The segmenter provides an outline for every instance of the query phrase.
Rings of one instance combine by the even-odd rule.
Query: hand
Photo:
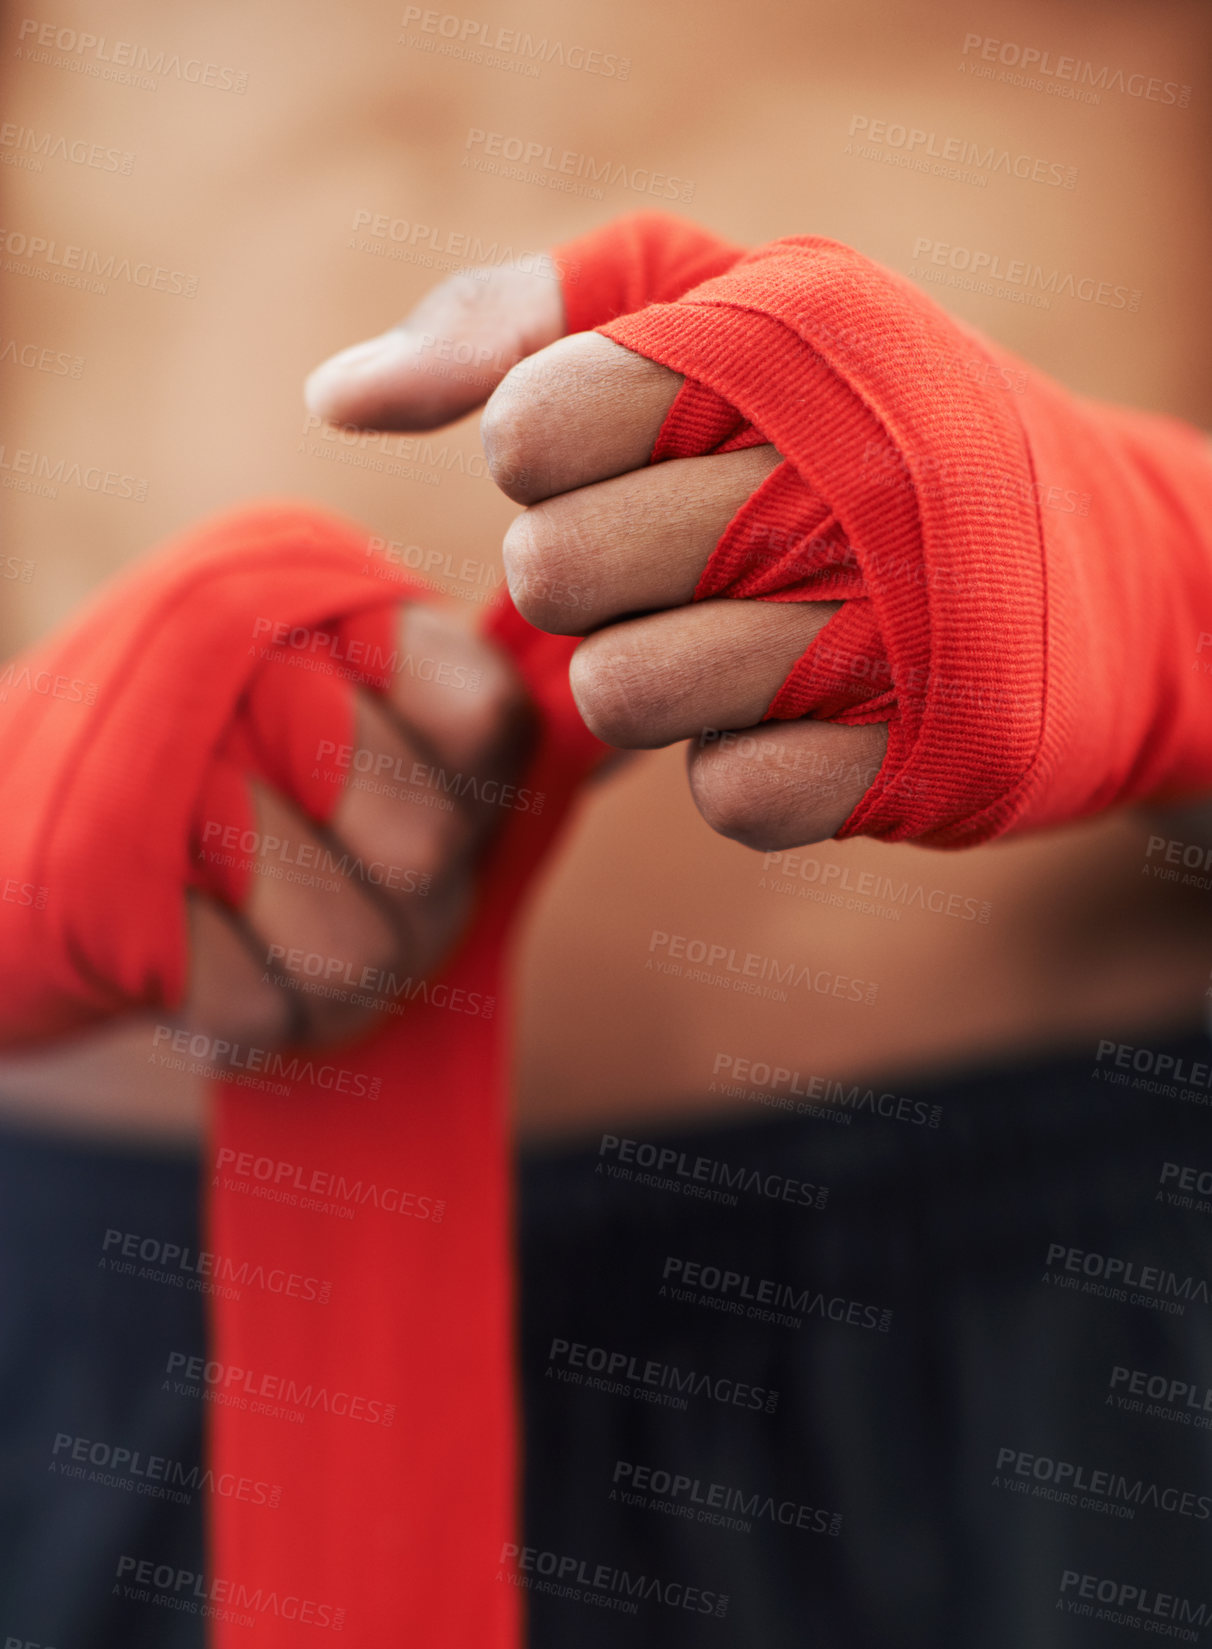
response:
[[[591,632],[571,660],[571,684],[583,717],[600,739],[625,748],[654,748],[687,739],[690,787],[697,807],[712,829],[768,852],[829,838],[843,825],[877,775],[888,741],[884,723],[853,727],[811,720],[761,722],[792,667],[843,603],[835,601],[692,600],[702,574],[726,526],[782,459],[771,444],[651,465],[647,461],[683,378],[595,333],[559,341],[508,373],[485,408],[483,434],[490,470],[509,496],[528,506],[506,533],[505,560],[510,589],[523,616],[540,628],[562,634]],[[591,592],[577,612],[546,594],[578,581]]]
[[[310,409],[331,421],[362,427],[423,430],[467,413],[492,392],[482,425],[490,468],[507,495],[529,507],[509,529],[504,550],[510,590],[521,613],[540,629],[588,636],[572,660],[572,686],[589,728],[610,744],[637,750],[688,740],[690,784],[697,807],[712,828],[758,849],[784,848],[830,837],[848,817],[879,770],[888,737],[883,723],[854,728],[810,720],[758,723],[792,666],[840,604],[725,600],[691,603],[700,574],[728,521],[780,459],[772,446],[648,466],[649,454],[682,378],[594,333],[566,338],[560,287],[554,276],[501,269],[454,277],[436,288],[397,328],[333,357],[313,373],[306,388]]]
[[[431,975],[451,949],[470,913],[476,859],[501,822],[501,809],[476,800],[488,782],[517,779],[533,725],[528,700],[507,657],[447,614],[419,602],[398,608],[394,639],[398,656],[434,667],[396,675],[383,695],[355,688],[354,734],[347,749],[315,754],[348,777],[346,787],[326,827],[309,820],[283,790],[266,783],[251,784],[251,815],[237,792],[230,808],[205,802],[195,823],[193,849],[203,876],[247,886],[238,908],[199,891],[189,895],[189,995],[177,1011],[126,1016],[63,1041],[0,1056],[0,1108],[41,1127],[48,1117],[140,1137],[186,1137],[202,1123],[197,1079],[178,1076],[166,1025],[204,1034],[190,1049],[194,1068],[223,1067],[225,1044],[261,1050],[284,1042],[325,1044],[371,1029],[394,998],[389,979]],[[323,993],[310,991],[319,958]],[[370,981],[367,990],[346,985],[345,980]]]
[[[500,822],[501,808],[476,798],[517,777],[533,730],[527,699],[506,655],[444,612],[416,602],[399,608],[396,645],[399,658],[432,662],[433,669],[396,674],[384,695],[357,688],[353,745],[317,754],[319,762],[347,775],[341,797],[326,827],[311,822],[284,793],[266,784],[253,785],[253,826],[249,833],[220,806],[205,808],[195,827],[195,850],[205,870],[243,873],[248,891],[239,913],[205,894],[191,895],[190,992],[180,1015],[183,1024],[239,1042],[332,1042],[369,1029],[397,994],[391,981],[431,975],[456,941],[470,913],[476,857]]]
[[[546,262],[534,273],[508,266],[456,274],[437,286],[398,324],[377,337],[342,350],[311,372],[304,389],[309,411],[335,424],[375,430],[428,430],[447,424],[481,406],[513,365],[563,336],[566,329],[560,282]]]

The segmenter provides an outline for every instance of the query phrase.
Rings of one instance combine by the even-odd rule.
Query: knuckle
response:
[[[527,691],[508,654],[483,642],[478,645],[474,655],[479,679],[478,706],[485,720],[493,724],[508,720],[528,703]]]
[[[477,268],[454,272],[434,288],[433,297],[441,301],[449,311],[453,319],[474,317],[489,304],[489,281],[484,277],[492,275],[493,271],[482,266]]]
[[[609,629],[586,639],[574,654],[570,666],[570,683],[577,706],[588,727],[600,740],[621,748],[641,748],[647,745],[659,686],[641,654]]]
[[[534,506],[514,519],[507,530],[502,545],[504,565],[509,592],[520,613],[531,623],[543,629],[544,605],[541,594],[549,550],[545,525],[539,518],[539,506]]]
[[[756,778],[753,761],[737,751],[712,751],[692,756],[690,774],[691,791],[698,811],[711,828],[719,834],[757,851],[771,851],[791,845],[787,840],[787,822],[778,797]]]
[[[496,485],[516,502],[529,503],[543,496],[544,419],[535,386],[536,368],[530,360],[524,360],[504,376],[485,406],[481,422],[481,437],[490,476]]]
[[[338,891],[323,896],[335,902],[331,908],[313,908],[313,922],[300,923],[280,964],[285,974],[307,978],[319,977],[335,986],[333,1002],[345,1002],[360,980],[389,970],[402,959],[403,937],[387,908],[374,903],[358,883],[344,879]]]
[[[591,564],[592,533],[587,530],[582,511],[567,497],[532,506],[512,523],[504,539],[504,561],[510,593],[520,612],[534,625],[549,632],[564,633],[575,632],[577,625],[565,592],[569,583],[576,584],[577,568]]]
[[[471,735],[479,722],[491,726],[515,705],[523,689],[509,655],[447,613],[420,602],[405,611],[400,631],[405,668],[398,677],[398,694],[407,712],[429,723],[428,732],[457,728]]]
[[[376,979],[398,971],[404,959],[405,949],[404,937],[399,927],[383,910],[371,906],[364,899],[357,924],[350,936],[350,948],[355,970],[361,978],[372,974]]]
[[[457,743],[466,749],[468,760],[485,759],[510,730],[526,716],[530,701],[525,685],[508,655],[485,644],[475,652],[477,685],[475,692],[466,695],[468,703],[462,708],[462,722]]]
[[[319,1006],[336,1020],[355,1020],[394,995],[393,981],[406,972],[407,944],[403,923],[393,919],[386,908],[375,908],[354,887],[346,887],[338,897],[352,896],[360,905],[356,916],[338,940],[323,947],[324,968],[318,979],[324,993],[310,1002],[313,1010]],[[305,984],[316,977],[314,958],[308,958],[303,972]]]

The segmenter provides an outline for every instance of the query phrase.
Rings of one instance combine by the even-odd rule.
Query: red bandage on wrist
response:
[[[462,1649],[516,1649],[519,1592],[499,1575],[516,1535],[511,1236],[507,1164],[502,954],[512,912],[566,812],[575,785],[601,750],[577,717],[566,682],[570,641],[542,636],[504,606],[489,626],[526,680],[543,719],[538,752],[485,864],[473,928],[438,977],[368,985],[371,995],[394,998],[400,1016],[370,1042],[334,1050],[235,1049],[233,1076],[214,1083],[204,1250],[181,1280],[206,1291],[225,1402],[208,1405],[211,1642],[243,1645],[250,1611],[265,1649],[314,1643],[316,1626],[339,1627],[350,1644],[440,1644]],[[381,689],[396,669],[394,609],[416,592],[369,552],[368,534],[309,509],[285,505],[255,509],[201,528],[116,583],[69,629],[0,670],[0,763],[7,789],[0,841],[0,1045],[38,1039],[125,1010],[176,1007],[186,987],[185,889],[191,884],[239,906],[248,887],[250,855],[222,852],[209,826],[252,828],[247,781],[256,775],[284,790],[313,821],[327,820],[351,775],[355,684]],[[149,1032],[148,1056],[221,1066],[233,1053],[162,1027]]]
[[[767,716],[889,723],[888,754],[874,784],[839,833],[959,847],[1134,801],[1188,796],[1212,786],[1212,682],[1197,662],[1200,631],[1212,629],[1212,454],[1203,435],[1177,422],[1079,399],[952,319],[912,284],[840,244],[812,238],[784,239],[747,254],[673,220],[645,218],[610,227],[559,249],[570,327],[599,326],[606,336],[686,377],[652,457],[688,457],[768,440],[785,458],[728,525],[695,596],[845,601],[786,679]],[[621,313],[642,292],[648,307]]]

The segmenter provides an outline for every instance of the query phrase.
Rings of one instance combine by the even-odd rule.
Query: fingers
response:
[[[441,760],[454,769],[493,768],[503,761],[521,761],[533,724],[527,692],[507,654],[471,627],[473,620],[416,601],[402,607],[398,618],[396,654],[401,666],[385,694],[386,704],[406,728],[441,754]]]
[[[584,333],[558,341],[522,362],[502,380],[485,408],[481,432],[489,468],[498,486],[517,502],[530,504],[560,493],[646,466],[659,431],[683,381],[679,375],[594,333]]]
[[[190,1028],[233,1043],[265,1047],[287,1042],[333,1041],[365,1029],[375,1017],[354,988],[364,983],[363,970],[386,967],[399,947],[393,916],[377,906],[351,853],[305,818],[299,810],[263,783],[250,781],[251,825],[232,829],[229,848],[224,837],[223,868],[227,884],[245,882],[246,891],[238,913],[201,894],[189,900],[190,966],[188,992],[179,1017]]]
[[[768,722],[739,734],[727,734],[691,745],[688,750],[689,783],[698,810],[712,829],[753,849],[769,853],[829,839],[842,827],[877,777],[887,749],[887,725],[880,722],[857,727],[803,720]]]
[[[265,959],[234,913],[205,895],[192,893],[187,897],[190,965],[188,992],[179,1017],[192,1028],[210,1037],[263,1046],[288,1039],[294,1018],[292,1005],[266,973]]]
[[[340,798],[322,825],[271,784],[248,781],[236,757],[215,768],[206,802],[202,863],[210,868],[214,885],[241,906],[236,914],[202,898],[195,900],[188,1023],[232,1040],[327,1043],[362,1033],[397,1005],[406,984],[431,975],[462,932],[471,910],[474,858],[502,816],[502,802],[524,759],[532,729],[528,700],[508,658],[452,616],[413,603],[400,611],[397,626],[397,672],[383,697],[357,690],[350,741],[339,748]],[[276,782],[291,784],[289,764]]]
[[[595,334],[562,340],[517,366],[496,390],[483,415],[483,437],[491,471],[507,495],[531,507],[512,524],[505,542],[506,569],[514,601],[529,621],[556,634],[594,631],[572,657],[571,681],[580,712],[597,737],[622,748],[651,748],[690,738],[690,783],[696,806],[712,828],[751,847],[768,851],[828,839],[847,821],[878,774],[888,744],[885,724],[854,727],[811,721],[760,723],[790,671],[840,604],[717,600],[689,605],[712,552],[734,514],[781,460],[772,446],[650,466],[648,459],[683,379]]]
[[[851,727],[807,720],[758,724],[791,670],[840,603],[692,602],[700,576],[728,522],[781,460],[772,446],[650,466],[648,459],[683,380],[680,376],[593,333],[554,342],[507,374],[486,406],[481,427],[490,471],[508,496],[531,507],[511,526],[505,542],[506,569],[514,601],[528,621],[557,634],[591,633],[572,658],[571,680],[578,707],[597,737],[622,748],[652,748],[688,738],[691,790],[700,812],[714,830],[767,852],[830,838],[847,821],[877,776],[887,748],[886,724]]]
[[[578,707],[589,728],[605,742],[625,748],[654,748],[701,735],[705,728],[747,728],[761,719],[792,667],[838,607],[838,603],[777,603],[713,600],[607,627],[585,640],[572,658],[569,677]]]
[[[465,916],[471,851],[485,833],[485,821],[460,799],[453,802],[441,786],[442,766],[436,765],[430,745],[406,734],[383,705],[364,693],[357,698],[355,749],[374,759],[365,765],[372,778],[366,783],[355,759],[350,781],[326,829],[337,848],[337,867],[385,910],[397,942],[392,961],[424,976],[437,965],[447,945],[454,940]]]
[[[301,864],[313,868],[303,875],[293,874],[261,847],[240,918],[267,980],[282,987],[293,1010],[292,1040],[329,1043],[357,1034],[373,1022],[379,1001],[395,996],[387,981],[399,968],[403,949],[399,928],[391,913],[375,900],[367,885],[341,861],[346,856],[291,805],[274,792],[254,782],[252,789],[256,827],[263,843],[289,843],[286,865]]]
[[[511,595],[520,612],[535,626],[555,634],[581,634],[620,616],[689,604],[715,546],[732,517],[781,460],[774,447],[765,446],[701,458],[673,460],[564,493],[532,506],[512,522],[504,541],[505,566]]]
[[[451,421],[480,406],[515,363],[559,338],[564,330],[563,301],[554,268],[541,263],[533,272],[513,267],[475,270],[453,276],[433,290],[396,326],[379,336],[341,351],[314,370],[304,386],[308,410],[333,423],[384,430],[426,430]]]

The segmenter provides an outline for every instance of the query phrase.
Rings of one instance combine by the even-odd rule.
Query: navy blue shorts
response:
[[[660,1137],[636,1127],[529,1165],[524,1179],[523,1250],[528,1572],[534,1649],[712,1646],[723,1649],[1045,1649],[1133,1642],[1113,1627],[1138,1628],[1149,1641],[1212,1641],[1212,1049],[1201,1034],[1167,1049],[1198,1085],[1178,1087],[1097,1051],[925,1086],[843,1089],[837,1109],[820,1117],[812,1093],[782,1097],[805,1111],[778,1114],[754,1103],[753,1122]]]
[[[521,1165],[522,1362],[526,1436],[525,1581],[532,1648],[903,1649],[1046,1649],[1132,1642],[1121,1630],[1168,1642],[1212,1642],[1212,1092],[1206,1036],[1157,1037],[1138,1058],[1093,1050],[911,1086],[755,1089],[766,1073],[746,1073],[744,1119],[668,1132],[628,1125],[577,1148],[531,1154]],[[130,1558],[202,1571],[202,1490],[162,1493],[145,1471],[150,1455],[179,1463],[178,1482],[201,1460],[203,1406],[172,1373],[205,1348],[199,1295],[107,1267],[115,1230],[197,1247],[197,1163],[183,1158],[90,1151],[8,1132],[0,1143],[0,1648],[179,1649],[203,1644],[204,1621],[125,1590]]]

